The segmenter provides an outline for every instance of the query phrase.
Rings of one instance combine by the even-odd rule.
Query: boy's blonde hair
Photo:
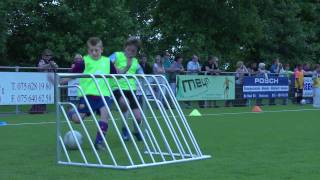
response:
[[[90,37],[87,41],[87,46],[98,46],[102,48],[103,46],[102,40],[100,38],[96,37]]]

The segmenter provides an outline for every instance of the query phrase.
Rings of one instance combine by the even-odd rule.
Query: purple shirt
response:
[[[76,61],[74,64],[74,66],[71,71],[73,73],[83,73],[85,68],[85,65],[83,60],[79,60],[81,61]],[[117,72],[116,68],[115,68],[113,63],[110,62],[110,74],[117,74]]]

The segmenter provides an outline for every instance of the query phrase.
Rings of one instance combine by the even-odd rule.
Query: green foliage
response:
[[[0,26],[0,54],[2,58],[5,55],[3,54],[5,50],[5,45],[7,34],[7,30],[6,25],[7,27],[6,20],[6,14],[5,5],[5,1],[0,1],[0,23],[1,21]]]
[[[53,50],[60,65],[69,65],[72,58],[75,53],[86,53],[85,41],[91,36],[97,36],[103,39],[106,53],[109,53],[122,47],[123,42],[127,37],[134,25],[130,19],[129,13],[123,9],[124,2],[114,0],[106,1],[44,1],[38,2],[31,0],[27,1],[10,1],[8,4],[10,20],[8,28],[13,32],[8,38],[8,49],[7,54],[14,64],[19,64],[34,65],[38,59],[40,54],[43,49],[48,48]]]
[[[1,65],[35,65],[41,51],[47,47],[53,50],[60,66],[68,66],[75,53],[86,53],[85,41],[91,36],[98,36],[103,39],[106,55],[122,48],[122,44],[129,35],[137,35],[143,40],[143,48],[141,52],[150,57],[161,53],[165,50],[171,51],[175,54],[182,53],[187,60],[194,54],[198,54],[203,61],[212,54],[220,57],[222,61],[233,64],[240,59],[248,63],[254,61],[263,61],[270,63],[274,57],[280,57],[283,62],[297,63],[305,62],[316,63],[320,56],[320,46],[319,42],[320,32],[319,20],[320,16],[320,4],[317,0],[311,1],[266,0],[257,1],[251,0],[246,1],[232,0],[225,1],[209,0],[190,1],[174,0],[110,0],[80,1],[60,0],[52,1],[44,0],[40,1],[28,0],[22,1],[14,0],[12,1],[0,1],[1,22],[0,27],[0,51],[2,59],[10,60],[10,63],[2,60]]]

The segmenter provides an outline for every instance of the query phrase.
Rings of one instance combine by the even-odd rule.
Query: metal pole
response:
[[[54,88],[55,96],[56,114],[56,141],[57,161],[58,163],[61,159],[61,145],[59,137],[60,138],[61,138],[60,125],[60,117],[61,113],[58,102],[60,102],[61,97],[60,96],[60,87],[59,89],[58,85],[60,81],[60,77],[56,74],[54,74]]]
[[[15,105],[15,114],[19,114],[19,105]],[[19,66],[15,66],[15,72],[19,72]]]

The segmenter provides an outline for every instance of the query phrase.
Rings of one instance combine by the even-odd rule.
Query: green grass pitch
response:
[[[57,165],[56,160],[55,129],[55,114],[37,115],[22,115],[0,116],[0,121],[6,121],[9,125],[0,127],[0,180],[23,179],[41,180],[46,179],[69,179],[171,179],[269,179],[320,179],[320,110],[314,109],[310,106],[283,106],[263,107],[264,113],[250,113],[250,108],[246,107],[240,108],[199,109],[203,117],[186,117],[204,153],[214,156],[210,159],[206,160],[128,170],[118,170],[91,168]],[[48,123],[29,125],[20,123],[40,123],[42,122],[52,122]],[[120,148],[120,144],[114,143],[115,148]],[[108,137],[112,139],[113,135],[111,131]],[[191,110],[186,110],[184,114],[188,114]]]

